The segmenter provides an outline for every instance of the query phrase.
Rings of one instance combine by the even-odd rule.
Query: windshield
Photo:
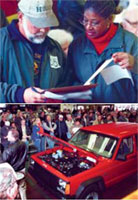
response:
[[[69,143],[70,143],[87,151],[89,151],[101,156],[109,158],[111,158],[114,152],[115,148],[117,144],[117,138],[109,136],[99,133],[86,131],[84,130],[80,130],[70,139]]]

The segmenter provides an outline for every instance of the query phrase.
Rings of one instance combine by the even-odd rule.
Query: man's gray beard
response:
[[[45,38],[46,37],[42,38],[37,38],[39,37],[39,33],[37,37],[36,35],[30,33],[27,27],[27,23],[26,20],[27,20],[25,16],[23,18],[23,27],[25,34],[26,38],[33,43],[38,44],[40,44],[44,42]]]

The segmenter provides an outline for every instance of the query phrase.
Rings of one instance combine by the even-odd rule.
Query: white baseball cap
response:
[[[9,121],[5,121],[5,124],[6,126],[10,126],[10,122]]]
[[[53,1],[51,0],[20,0],[18,4],[18,6],[21,11],[30,21],[33,25],[39,28],[44,28],[48,27],[57,26],[59,25],[59,23],[52,9],[53,3]]]
[[[63,118],[63,115],[61,114],[59,114],[59,118]]]

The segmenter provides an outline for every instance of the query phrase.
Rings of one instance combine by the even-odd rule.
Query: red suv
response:
[[[86,127],[81,128],[70,140],[68,143],[54,137],[50,137],[54,142],[54,147],[43,152],[37,153],[32,156],[33,162],[32,172],[38,182],[42,184],[45,188],[49,187],[54,192],[61,198],[80,199],[100,199],[105,189],[127,177],[132,174],[137,172],[138,144],[138,125],[135,123],[114,123],[110,124],[105,124]]]

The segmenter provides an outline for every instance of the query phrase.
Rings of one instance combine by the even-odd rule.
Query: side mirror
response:
[[[116,158],[117,160],[126,161],[126,155],[124,154],[118,154]]]

